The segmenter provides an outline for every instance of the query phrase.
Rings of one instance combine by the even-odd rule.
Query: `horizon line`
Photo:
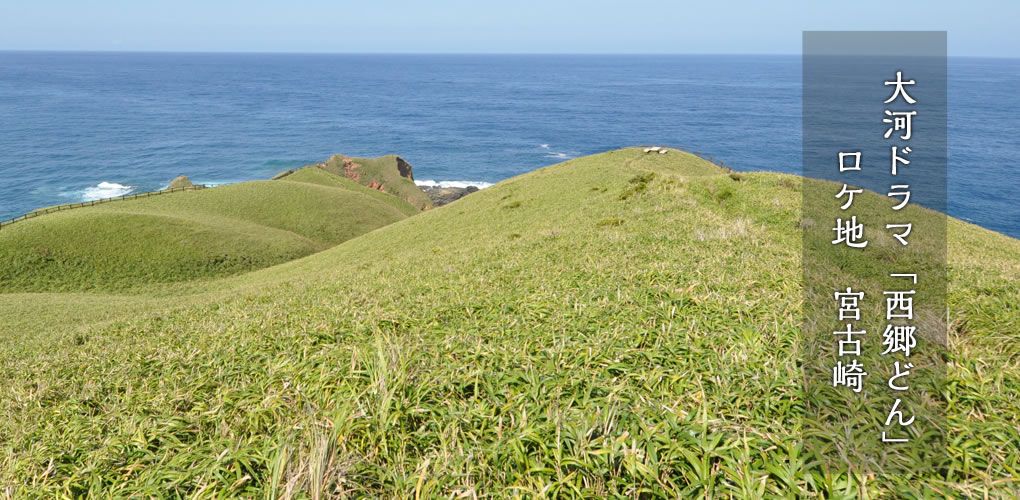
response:
[[[754,56],[801,57],[802,53],[785,52],[781,53],[755,52],[511,52],[507,51],[477,52],[436,51],[432,52],[412,51],[341,51],[231,50],[206,50],[108,49],[8,49],[0,48],[0,53],[103,54],[165,54],[224,55],[368,55],[384,56],[405,55],[431,56],[435,55],[468,56]],[[950,58],[1020,59],[1020,56],[956,54],[946,56]]]

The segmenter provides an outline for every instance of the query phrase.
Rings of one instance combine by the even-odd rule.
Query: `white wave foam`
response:
[[[192,183],[197,186],[200,185],[204,186],[208,188],[238,183],[246,181],[226,181],[200,182],[196,180],[192,180]],[[169,184],[163,184],[159,190],[165,190],[169,189]]]
[[[114,183],[104,181],[94,186],[86,188],[81,192],[83,201],[91,201],[106,198],[116,197],[125,195],[131,192],[134,188],[130,186]]]
[[[445,181],[423,180],[414,182],[420,187],[460,188],[464,188],[472,186],[482,189],[492,186],[492,183],[481,181]]]
[[[552,150],[549,144],[541,144],[540,149],[545,153],[544,156],[548,158],[552,158],[562,160],[572,159],[577,157],[577,153],[571,152],[564,152],[556,151]]]
[[[194,184],[199,185],[203,185],[207,187],[215,187],[219,186],[239,183],[245,181],[238,181],[215,181],[203,182],[193,181]]]

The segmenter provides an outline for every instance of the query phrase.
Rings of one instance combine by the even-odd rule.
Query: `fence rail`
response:
[[[723,161],[715,159],[712,155],[706,155],[701,153],[701,152],[690,150],[681,146],[679,149],[684,152],[694,155],[702,159],[710,162],[722,168],[727,169],[728,172],[732,172],[732,168],[724,163]]]
[[[6,220],[0,222],[0,230],[12,224],[43,215],[68,210],[98,205],[110,202],[152,197],[177,192],[206,189],[209,186],[201,185],[195,185],[188,187],[182,187],[150,192],[124,195],[117,197],[106,198],[95,200],[55,206],[36,210],[20,216]]]
[[[271,178],[271,180],[279,180],[284,178],[296,172],[298,170],[296,169],[289,169],[288,171],[282,172]]]

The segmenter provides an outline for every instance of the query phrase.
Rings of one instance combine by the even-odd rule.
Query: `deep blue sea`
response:
[[[0,220],[43,206],[161,188],[177,175],[187,175],[197,183],[215,184],[267,178],[286,169],[320,161],[335,153],[357,156],[400,155],[413,164],[416,180],[491,183],[570,158],[636,144],[663,144],[707,153],[741,171],[763,170],[799,173],[801,166],[801,73],[799,56],[688,56],[328,55],[91,53],[0,53]],[[951,58],[949,64],[949,214],[1020,239],[1020,169],[1020,59]]]

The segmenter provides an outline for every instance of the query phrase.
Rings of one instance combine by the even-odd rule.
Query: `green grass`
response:
[[[687,154],[646,155],[636,148],[577,159],[503,182],[449,205],[388,225],[311,256],[242,275],[133,290],[133,294],[0,294],[0,490],[13,496],[272,497],[316,498],[321,492],[373,498],[641,497],[1015,498],[1020,445],[1015,433],[1020,402],[1020,349],[1015,341],[1020,309],[1020,242],[953,219],[949,226],[951,348],[945,393],[948,469],[878,478],[826,468],[804,446],[800,337],[800,179],[783,174],[745,173],[737,183],[721,170]]]
[[[118,290],[149,283],[167,283],[236,274],[270,266],[312,254],[417,212],[397,198],[351,183],[340,188],[288,181],[258,181],[109,203],[48,214],[5,227],[0,234],[0,291]]]
[[[343,163],[345,158],[352,160],[356,166],[353,170],[351,175],[356,176],[359,183],[394,195],[406,201],[419,210],[426,210],[432,207],[431,201],[425,193],[415,185],[412,177],[401,175],[401,167],[406,167],[410,173],[410,165],[398,156],[394,155],[388,155],[376,158],[357,158],[334,155],[321,165],[321,169],[342,177],[348,177],[348,170]]]
[[[293,172],[283,179],[290,182],[301,182],[346,189],[366,194],[374,199],[390,205],[409,216],[418,213],[420,210],[403,199],[375,189],[368,189],[356,182],[325,170],[316,166],[306,166]]]

